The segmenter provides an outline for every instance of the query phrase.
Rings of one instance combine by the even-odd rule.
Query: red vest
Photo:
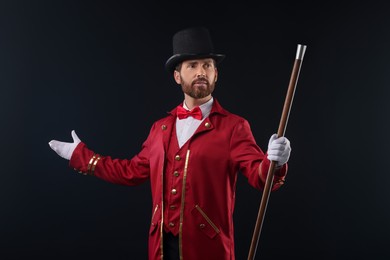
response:
[[[176,127],[173,127],[172,131],[169,145],[168,150],[166,156],[166,162],[164,180],[164,223],[164,232],[171,232],[175,235],[179,235],[180,218],[181,202],[183,183],[186,152],[188,148],[191,138],[180,148],[179,147],[178,141],[176,133]]]

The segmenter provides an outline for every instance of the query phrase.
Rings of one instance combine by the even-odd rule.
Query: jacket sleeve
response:
[[[88,148],[83,142],[79,143],[73,153],[69,163],[69,166],[80,173],[86,175],[92,175],[109,182],[129,186],[139,185],[149,179],[150,171],[148,142],[149,137],[143,144],[140,152],[131,159],[114,159],[109,156],[104,156],[96,153]]]
[[[230,143],[232,160],[237,165],[238,169],[248,180],[249,184],[257,189],[262,190],[264,187],[266,180],[270,163],[265,154],[257,144],[254,138],[249,124],[247,120],[242,119],[234,127]],[[285,177],[287,173],[287,163],[280,168],[275,170],[272,188],[273,191],[278,189],[283,185]]]
[[[272,191],[279,189],[284,183],[285,182],[285,178],[287,174],[288,165],[287,163],[278,168],[275,168],[274,173],[274,177],[272,187]],[[265,154],[262,163],[260,164],[258,176],[260,177],[262,185],[263,188],[264,186],[267,178],[270,165],[270,160],[267,159],[267,154]]]

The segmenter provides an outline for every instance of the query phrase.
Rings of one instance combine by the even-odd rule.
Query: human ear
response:
[[[180,74],[176,69],[174,72],[174,78],[177,84],[181,84],[181,79]]]

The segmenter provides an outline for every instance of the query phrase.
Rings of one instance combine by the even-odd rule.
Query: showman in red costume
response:
[[[215,53],[209,31],[201,27],[194,27],[179,31],[173,37],[173,55],[166,61],[166,68],[182,88],[184,100],[179,106],[171,110],[167,116],[155,122],[139,153],[128,159],[115,159],[91,151],[77,136],[74,130],[71,134],[74,142],[49,141],[49,145],[58,155],[70,161],[70,167],[83,174],[95,176],[109,182],[131,186],[150,180],[153,204],[149,237],[149,260],[179,260],[235,260],[233,216],[237,176],[240,172],[247,178],[250,185],[261,191],[264,186],[270,162],[275,160],[276,166],[272,191],[276,190],[283,185],[287,171],[287,163],[291,152],[290,141],[285,137],[277,138],[276,133],[270,137],[266,153],[257,145],[247,120],[239,116],[226,111],[212,95],[218,78],[217,65],[224,59],[224,55]]]

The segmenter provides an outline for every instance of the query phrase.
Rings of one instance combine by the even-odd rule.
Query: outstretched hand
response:
[[[291,151],[290,141],[285,137],[277,137],[277,134],[273,134],[269,140],[267,155],[267,158],[272,161],[275,161],[277,166],[281,166],[286,163],[289,159]]]
[[[65,159],[70,160],[71,157],[76,147],[81,141],[76,134],[74,130],[72,130],[71,135],[73,139],[73,142],[71,143],[67,142],[63,142],[55,140],[51,140],[49,143],[49,146],[60,156]]]

